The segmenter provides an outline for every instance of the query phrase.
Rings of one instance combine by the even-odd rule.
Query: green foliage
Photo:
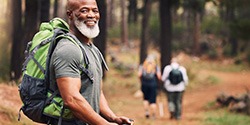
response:
[[[208,102],[205,106],[206,109],[210,109],[214,107],[215,107],[217,102],[215,101],[210,101],[212,102]]]
[[[250,30],[250,19],[239,19],[235,22],[231,22],[230,25],[230,26],[232,30],[232,36],[233,34],[236,38],[244,40],[250,40],[250,34],[249,36]]]
[[[231,46],[229,44],[225,44],[227,45],[224,45],[223,50],[223,55],[227,57],[230,57],[231,55]]]
[[[210,48],[212,49],[208,50],[208,53],[207,53],[210,59],[215,59],[219,56],[218,55],[215,49],[215,48]]]
[[[186,27],[182,21],[177,21],[179,22],[174,22],[173,25],[173,36],[174,34],[177,39],[179,37],[182,36],[183,32],[186,28]]]
[[[159,17],[159,15],[157,11],[152,11],[152,13],[150,17],[149,24],[150,25],[149,28],[149,34],[148,34],[150,39],[152,39],[154,41],[159,42],[160,38],[159,39],[160,35],[160,25],[159,20],[160,22]]]
[[[247,54],[247,60],[250,65],[250,51],[248,51]]]
[[[108,29],[108,38],[112,38],[110,39],[115,38],[120,38],[121,36],[121,28],[117,26],[113,27]]]
[[[183,40],[184,37],[183,37],[186,31],[185,32],[186,27],[182,21],[176,21],[178,22],[173,22],[172,27],[172,50],[183,50],[188,47],[190,43]]]
[[[198,12],[202,12],[204,9],[204,7],[206,0],[183,0],[182,2],[184,7],[192,10]]]
[[[211,75],[209,75],[206,79],[207,82],[211,84],[216,84],[220,82],[218,81],[220,81],[218,77]]]
[[[210,34],[214,34],[218,36],[220,36],[221,32],[221,30],[223,27],[223,23],[220,19],[219,17],[213,16],[208,16],[204,17],[204,18],[201,24],[201,32],[203,33]]]
[[[129,30],[128,28],[129,32],[128,30],[129,38],[132,39],[139,39],[140,37],[141,29],[139,24],[138,24],[133,23],[129,24]]]
[[[249,125],[250,121],[250,117],[248,116],[243,115],[239,114],[228,113],[227,111],[223,110],[222,113],[218,113],[218,111],[214,112],[211,112],[206,115],[208,115],[204,122],[205,122],[205,125]]]

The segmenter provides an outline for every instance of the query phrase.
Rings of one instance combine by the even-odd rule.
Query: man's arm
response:
[[[74,115],[74,116],[83,121],[92,125],[115,125],[117,124],[112,124],[107,122],[107,121],[94,111],[90,105],[86,100],[80,93],[79,90],[80,92],[81,83],[80,78],[63,77],[57,79],[57,84],[61,95],[64,102],[64,105],[70,109]]]
[[[129,118],[122,116],[120,117],[116,116],[110,108],[106,99],[103,93],[102,88],[102,82],[101,84],[101,88],[100,103],[100,112],[103,117],[107,120],[111,122],[114,122],[120,124],[118,125],[126,123],[128,124],[132,124],[133,120],[132,122]]]
[[[103,93],[103,91],[101,91],[100,102],[100,112],[103,117],[109,121],[115,121],[116,116],[117,117],[113,112],[108,105],[108,102],[107,102],[105,97]]]

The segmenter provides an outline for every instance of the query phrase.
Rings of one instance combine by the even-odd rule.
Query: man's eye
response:
[[[82,13],[87,13],[88,11],[84,9],[85,10],[81,10]]]
[[[97,10],[93,10],[94,13],[99,13],[99,11]]]

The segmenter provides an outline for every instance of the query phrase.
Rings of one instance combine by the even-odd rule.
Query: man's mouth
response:
[[[98,22],[95,20],[85,20],[84,23],[88,26],[93,26]]]

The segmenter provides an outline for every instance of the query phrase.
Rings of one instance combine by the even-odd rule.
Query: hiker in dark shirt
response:
[[[51,62],[50,66],[52,70],[51,73],[51,81],[54,81],[55,85],[59,90],[65,106],[70,109],[75,117],[75,120],[69,122],[64,120],[61,125],[110,125],[133,124],[129,118],[122,116],[118,116],[113,113],[108,105],[108,104],[102,90],[102,70],[103,72],[102,66],[105,62],[101,54],[92,42],[91,39],[95,37],[99,34],[99,30],[98,23],[100,16],[96,1],[97,0],[68,0],[67,5],[67,15],[69,23],[70,30],[70,34],[74,37],[81,42],[82,45],[85,49],[86,54],[90,63],[88,66],[89,71],[93,74],[93,78],[91,79],[85,76],[81,76],[81,71],[79,70],[79,66],[84,64],[83,54],[81,50],[72,42],[67,39],[61,39],[61,40],[56,47],[52,56]],[[58,121],[52,119],[51,124],[57,124]]]
[[[165,66],[162,76],[162,81],[164,82],[164,86],[168,100],[168,107],[170,114],[170,119],[175,119],[179,120],[181,119],[182,103],[182,98],[184,93],[185,87],[188,83],[188,77],[186,71],[186,69],[182,66],[179,65],[176,58],[173,58],[170,65]]]
[[[156,113],[156,102],[157,90],[158,84],[157,83],[161,78],[161,74],[160,69],[156,63],[155,57],[153,55],[149,55],[146,59],[142,65],[140,65],[138,75],[140,79],[141,83],[141,90],[143,94],[143,104],[145,112],[145,117],[148,118],[152,117],[154,120]]]

